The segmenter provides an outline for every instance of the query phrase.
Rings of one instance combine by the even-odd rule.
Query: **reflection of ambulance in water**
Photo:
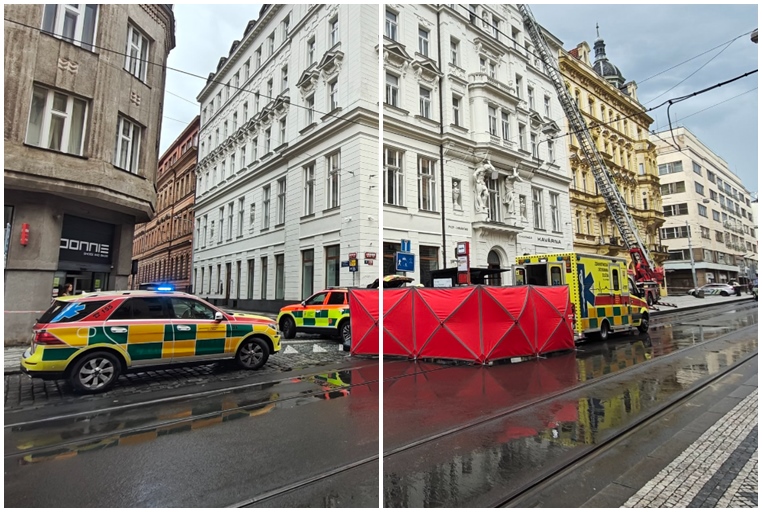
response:
[[[649,319],[648,307],[633,279],[627,273],[626,259],[596,255],[589,255],[571,252],[561,252],[549,254],[520,256],[516,258],[516,265],[514,269],[515,284],[543,286],[556,285],[568,285],[575,314],[575,337],[586,335],[606,340],[611,332],[628,331],[635,326],[642,332],[647,332]]]

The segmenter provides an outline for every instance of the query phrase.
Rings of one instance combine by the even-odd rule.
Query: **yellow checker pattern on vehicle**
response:
[[[335,328],[340,320],[349,314],[349,309],[344,305],[340,306],[320,309],[310,309],[299,311],[293,311],[293,315],[297,326],[306,327],[318,327]]]
[[[603,306],[588,307],[588,317],[582,319],[582,326],[583,330],[594,329],[599,329],[604,318],[608,319],[610,326],[617,326],[630,325],[631,321],[629,311],[631,307],[623,305],[607,305]]]

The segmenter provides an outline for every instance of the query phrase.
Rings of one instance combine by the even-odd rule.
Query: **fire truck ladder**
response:
[[[627,248],[636,262],[652,271],[656,269],[653,260],[638,234],[637,228],[624,200],[620,194],[611,174],[596,147],[592,136],[579,109],[564,85],[558,68],[557,61],[552,58],[550,50],[530,9],[527,4],[519,4],[518,8],[537,52],[545,67],[547,73],[553,84],[572,131],[576,136],[580,147],[590,167],[599,189]],[[641,251],[632,251],[635,247]],[[644,257],[646,261],[639,261]]]

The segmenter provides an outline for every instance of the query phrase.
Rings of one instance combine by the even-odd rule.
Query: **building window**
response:
[[[682,161],[675,161],[677,162],[672,162],[664,164],[660,164],[658,167],[658,172],[659,176],[674,173],[681,172],[683,171],[682,166]]]
[[[401,164],[402,162],[402,152],[385,147],[384,152],[384,202],[387,204],[403,206],[403,177]]]
[[[521,99],[523,99],[523,78],[519,75],[517,73],[516,78],[516,92],[517,96]]]
[[[497,111],[496,107],[492,106],[488,106],[488,122],[489,132],[491,136],[497,136]]]
[[[238,198],[238,217],[237,236],[239,237],[243,235],[244,215],[244,198]]]
[[[84,100],[67,95],[35,85],[33,91],[26,141],[27,144],[72,154],[83,155],[85,125],[88,103]]]
[[[708,217],[707,209],[706,207],[702,205],[698,205],[698,211],[699,215],[704,217]]]
[[[694,173],[699,174],[697,175],[702,175],[701,168],[701,166],[695,162],[692,162],[693,169]]]
[[[233,238],[233,202],[231,201],[228,205],[228,240],[232,240]],[[222,228],[222,226],[220,226],[220,231]]]
[[[315,60],[315,38],[313,37],[307,41],[307,49],[308,65],[314,64]]]
[[[219,216],[218,223],[219,227],[217,243],[222,243],[223,239],[224,223],[224,207],[220,207],[222,208],[219,208]]]
[[[397,39],[398,18],[397,14],[389,10],[386,10],[385,31],[385,35],[390,39],[396,41]]]
[[[95,39],[98,4],[70,4],[64,5],[46,4],[44,8],[42,31],[70,42],[92,52]]]
[[[253,137],[251,146],[252,150],[252,161],[255,162],[258,160],[258,138],[254,138]]]
[[[509,114],[506,112],[501,112],[501,117],[502,137],[505,142],[509,141],[510,137],[510,123]]]
[[[436,211],[436,180],[435,161],[427,158],[419,157],[418,162],[419,174],[418,172],[419,192],[419,209],[429,211]]]
[[[278,213],[277,224],[281,225],[285,223],[286,209],[286,178],[282,178],[278,180],[278,190],[277,203]]]
[[[689,228],[686,226],[677,226],[675,227],[661,228],[661,238],[664,239],[689,238]]]
[[[306,121],[308,126],[314,122],[314,94],[306,98],[305,102],[306,110]]]
[[[269,128],[265,130],[265,144],[264,151],[265,149],[265,154],[269,154],[271,149],[271,129]]]
[[[246,165],[246,149],[244,145],[240,149],[240,168],[241,170],[245,169]]]
[[[559,205],[559,193],[550,193],[551,212],[552,222],[552,231],[557,232],[561,232],[561,221]]]
[[[386,103],[394,107],[398,107],[398,91],[399,81],[398,77],[389,73],[386,73]]]
[[[249,233],[253,233],[255,228],[256,208],[256,204],[251,202],[249,212]]]
[[[419,246],[420,264],[420,282],[428,286],[432,283],[432,272],[439,269],[438,259],[439,255],[439,248],[435,247]]]
[[[454,65],[459,65],[459,42],[457,39],[451,38],[450,45],[450,63]]]
[[[419,49],[419,53],[427,57],[429,56],[429,31],[419,27],[418,36]]]
[[[708,170],[707,171],[707,179],[712,183],[716,183],[716,175],[712,172]]]
[[[275,278],[275,299],[280,300],[284,299],[284,254],[280,254],[275,256],[276,273]]]
[[[533,212],[534,222],[534,229],[544,229],[543,203],[542,200],[542,190],[533,187],[532,190]]]
[[[326,191],[327,203],[326,205],[328,210],[340,206],[340,153],[337,152],[327,157],[327,184]]]
[[[273,56],[275,44],[274,46],[275,40],[275,31],[273,31],[271,35],[267,38],[267,41],[268,57],[272,55]]]
[[[288,67],[284,66],[281,71],[282,79],[282,87],[281,92],[287,91],[288,87]]]
[[[429,119],[431,114],[431,91],[423,87],[419,87],[420,107],[420,115],[425,118]]]
[[[304,194],[303,215],[310,215],[314,213],[314,163],[304,166]]]
[[[714,221],[720,222],[720,212],[716,211],[717,210],[712,210],[712,217]]]
[[[339,272],[340,264],[340,245],[333,245],[325,248],[325,273],[326,279],[325,284],[326,288],[333,286],[339,286],[340,278]]]
[[[452,99],[453,115],[453,124],[457,126],[461,126],[460,117],[460,97],[453,95]]]
[[[663,206],[663,212],[665,217],[677,216],[684,215],[688,215],[688,206],[686,202],[678,204]]]
[[[662,184],[660,187],[660,194],[661,196],[677,193],[682,193],[686,191],[685,184],[684,180],[679,182],[672,183],[666,184]]]
[[[330,32],[330,46],[332,47],[339,42],[339,26],[338,15],[329,22]]]
[[[499,40],[500,38],[500,20],[496,17],[493,14],[492,19],[492,34],[494,38]]]
[[[525,151],[526,151],[526,127],[525,125],[520,123],[519,126],[519,148]]]
[[[528,101],[529,107],[531,110],[535,110],[535,104],[534,89],[533,87],[529,87],[527,88],[528,96]]]
[[[537,140],[537,134],[531,132],[530,137],[530,142],[532,157],[535,158],[539,158]]]
[[[263,220],[262,229],[269,229],[270,221],[270,201],[271,187],[269,184],[263,187],[263,199],[262,203],[263,211]]]
[[[548,159],[549,162],[554,162],[555,160],[554,141],[550,139],[547,143]]]
[[[695,182],[695,191],[700,195],[704,196],[704,186],[701,184],[697,182]]]
[[[286,119],[285,117],[280,120],[279,124],[280,134],[280,144],[284,144],[287,142],[286,137]]]
[[[128,120],[120,115],[118,117],[114,165],[137,175],[139,166],[139,152],[142,130],[140,126]]]
[[[499,181],[496,179],[488,178],[485,183],[488,193],[488,220],[495,222],[502,222],[500,202],[500,196]]]
[[[267,298],[268,271],[268,257],[264,255],[261,259],[261,294],[260,296],[262,300],[266,300]]]
[[[137,78],[145,82],[148,64],[149,41],[141,32],[129,23],[127,41],[125,62],[124,69]]]
[[[207,242],[207,215],[203,216],[202,232],[201,247],[205,247]]]
[[[549,96],[544,96],[544,102],[545,116],[548,118],[552,117],[551,116],[551,101]]]
[[[329,108],[331,112],[338,107],[338,80],[334,79],[329,85]]]
[[[314,290],[314,249],[308,249],[306,250],[302,250],[302,296],[303,300],[311,296]]]

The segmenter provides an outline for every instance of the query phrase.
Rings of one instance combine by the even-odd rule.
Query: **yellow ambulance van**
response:
[[[575,316],[574,329],[576,338],[591,337],[603,340],[607,339],[610,333],[626,331],[636,327],[640,332],[647,332],[649,324],[648,306],[632,277],[628,275],[626,259],[620,258],[585,254],[573,252],[561,252],[548,254],[517,256],[514,271],[514,284],[519,285],[552,286],[557,285],[568,285]]]

